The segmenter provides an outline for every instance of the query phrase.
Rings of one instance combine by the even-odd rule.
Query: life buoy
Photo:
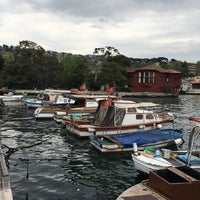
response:
[[[42,100],[45,98],[45,95],[41,93],[37,95],[38,98]]]

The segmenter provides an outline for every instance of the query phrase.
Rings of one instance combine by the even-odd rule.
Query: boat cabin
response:
[[[104,107],[104,102],[102,102],[98,108],[95,114],[94,120],[94,124],[100,126],[123,126],[135,124],[141,125],[149,123],[157,122],[158,116],[158,114],[150,110],[147,109],[151,107],[159,106],[158,104],[150,103],[140,103],[124,104],[108,105],[108,107]]]

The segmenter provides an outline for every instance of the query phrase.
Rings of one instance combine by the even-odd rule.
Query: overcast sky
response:
[[[106,1],[100,0],[0,0],[0,47],[4,44],[9,45],[18,45],[21,40],[29,40],[35,42],[40,45],[46,50],[51,50],[83,55],[92,54],[95,48],[110,46],[115,47],[122,54],[128,57],[137,58],[142,58],[165,57],[169,59],[173,58],[178,60],[190,62],[200,61],[200,0],[110,0]]]

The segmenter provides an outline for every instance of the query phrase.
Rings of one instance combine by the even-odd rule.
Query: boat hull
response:
[[[18,101],[22,101],[23,97],[23,95],[0,95],[0,100],[1,98],[3,102],[9,102]]]
[[[109,126],[104,127],[96,126],[91,123],[83,124],[80,123],[78,124],[71,121],[66,121],[65,124],[67,131],[72,134],[79,138],[83,138],[92,136],[95,132],[95,135],[100,136],[104,135],[108,135],[123,134],[130,133],[138,131],[143,131],[152,130],[156,128],[162,124],[164,122],[159,122],[155,123],[155,122],[143,124],[135,124],[129,125],[117,126],[107,127]]]
[[[41,108],[43,107],[36,109],[34,113],[34,117],[37,119],[54,119],[54,117],[56,118],[56,113],[60,113],[59,114],[57,118],[59,118],[54,120],[56,121],[60,122],[59,116],[65,116],[75,114],[90,114],[95,112],[96,110],[96,108],[86,108],[72,109],[68,110],[60,108]]]

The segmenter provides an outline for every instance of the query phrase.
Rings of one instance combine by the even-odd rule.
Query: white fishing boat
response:
[[[166,113],[160,113],[149,110],[152,107],[159,107],[159,105],[150,102],[146,103],[115,103],[115,101],[110,102],[106,101],[100,101],[98,108],[95,114],[93,122],[81,124],[80,120],[77,124],[74,120],[65,121],[65,125],[67,130],[78,137],[87,137],[91,136],[95,133],[97,135],[104,135],[123,134],[141,130],[148,130],[155,129],[158,125],[168,121],[173,120],[173,115]]]
[[[41,93],[36,96],[38,97],[32,98],[24,97],[24,103],[28,108],[32,108],[35,109],[39,107],[59,106],[64,106],[70,102],[70,103],[74,103],[74,101],[65,96],[65,94],[58,92],[44,92],[46,93]]]
[[[56,112],[54,115],[54,120],[59,123],[61,123],[65,126],[67,124],[72,122],[75,123],[85,124],[92,123],[94,119],[94,116],[96,112],[99,102],[100,101],[110,98],[115,99],[117,98],[114,96],[109,96],[104,97],[103,96],[91,101],[90,99],[89,103],[88,108],[93,107],[91,108],[95,107],[96,108],[88,111],[90,112],[81,112],[78,114],[77,115],[79,108],[80,110],[79,106],[78,108],[71,106],[70,105],[69,112],[69,113],[63,115],[63,113],[61,112]],[[113,100],[113,101],[115,104],[130,105],[134,104],[135,102],[130,100],[126,100],[116,99],[118,100]],[[92,103],[93,101],[94,103],[94,104]],[[80,98],[79,96],[78,98]],[[85,111],[87,111],[86,109]]]
[[[196,125],[192,130],[190,134],[189,142],[188,143],[188,149],[186,150],[171,151],[170,149],[160,149],[161,153],[160,156],[155,156],[155,154],[153,153],[145,153],[145,151],[136,151],[132,154],[132,158],[136,169],[140,171],[148,174],[151,171],[162,169],[166,168],[170,166],[174,166],[174,167],[187,165],[188,166],[196,170],[200,171],[200,154],[199,143],[200,127]]]
[[[112,98],[117,98],[114,96],[110,97],[109,95],[69,95],[67,96],[69,99],[68,104],[64,107],[41,107],[36,109],[34,113],[34,117],[37,119],[42,119],[49,118],[57,120],[60,120],[60,118],[67,115],[76,114],[84,114],[95,113],[96,110],[98,105],[98,101],[101,99]]]
[[[0,95],[0,100],[2,100],[4,102],[9,102],[18,101],[22,101],[23,97],[23,95],[16,95],[12,93],[14,92],[9,92],[8,94]]]

